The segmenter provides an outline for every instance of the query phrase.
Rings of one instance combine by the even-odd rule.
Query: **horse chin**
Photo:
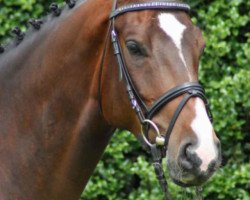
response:
[[[187,187],[202,186],[207,180],[206,178],[205,180],[201,178],[200,180],[199,178],[197,179],[190,180],[189,177],[184,178],[186,177],[184,177],[180,180],[174,179],[176,178],[171,177],[174,183],[182,187]]]
[[[182,187],[186,187],[201,186],[213,175],[211,174],[204,173],[198,172],[188,172],[184,171],[174,162],[172,162],[168,161],[167,164],[168,171],[170,176],[174,183]]]

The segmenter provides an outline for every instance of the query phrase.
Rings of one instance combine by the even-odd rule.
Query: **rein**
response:
[[[182,110],[186,104],[191,98],[196,97],[201,98],[205,104],[208,116],[212,122],[212,116],[208,106],[208,102],[205,96],[205,92],[202,86],[197,82],[186,82],[169,90],[156,101],[153,104],[149,109],[141,98],[134,85],[124,60],[118,35],[115,29],[115,18],[125,13],[144,10],[165,10],[190,12],[190,8],[188,4],[173,2],[154,2],[130,4],[117,8],[117,0],[113,0],[113,4],[112,11],[109,18],[110,20],[110,26],[108,30],[108,34],[111,34],[111,40],[113,48],[117,61],[119,69],[119,80],[124,80],[127,92],[131,105],[137,116],[141,124],[142,144],[152,154],[153,164],[157,178],[165,196],[165,200],[170,200],[172,199],[168,189],[168,185],[164,173],[162,165],[162,160],[166,155],[168,144],[168,142],[175,124]],[[161,134],[156,124],[151,120],[162,107],[181,95],[185,95],[177,107],[169,124],[166,134],[162,135]],[[151,127],[156,135],[155,144],[151,143],[148,138],[148,132]],[[100,109],[102,113],[101,98],[101,78],[102,72],[100,72],[99,79],[99,99]],[[101,64],[101,71],[102,71],[107,44],[107,37],[106,39]]]

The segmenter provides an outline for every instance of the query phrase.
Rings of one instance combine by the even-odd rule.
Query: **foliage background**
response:
[[[203,29],[207,44],[206,49],[201,61],[200,68],[200,79],[206,89],[214,116],[214,126],[222,142],[223,162],[223,166],[204,187],[203,192],[203,197],[208,200],[220,199],[231,200],[250,200],[250,165],[249,161],[250,155],[250,45],[250,1],[242,0],[186,0],[194,8],[191,14],[195,23]],[[162,199],[162,194],[155,178],[152,166],[149,163],[149,158],[132,135],[125,131],[117,131],[113,138],[81,198],[83,200],[112,200],[133,199],[142,200],[148,199],[153,200],[158,200]],[[10,39],[10,29],[15,26],[19,26],[25,31],[28,18],[35,18],[46,14],[51,1],[47,0],[0,0],[0,42],[7,43]],[[175,199],[192,199],[194,195],[193,189],[189,189],[183,190],[171,183],[170,186]],[[58,3],[62,3],[62,0],[57,0]]]

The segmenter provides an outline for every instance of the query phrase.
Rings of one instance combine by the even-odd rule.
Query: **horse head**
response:
[[[193,24],[188,13],[189,7],[185,4],[165,1],[157,2],[145,2],[135,3],[130,1],[114,7],[111,16],[111,35],[115,53],[118,60],[118,65],[111,49],[109,57],[113,57],[106,64],[113,69],[104,69],[105,77],[101,83],[103,97],[102,106],[104,118],[113,126],[128,129],[149,146],[157,144],[164,151],[162,155],[167,156],[167,164],[169,173],[174,182],[183,186],[195,186],[203,184],[210,177],[220,164],[220,143],[213,128],[209,110],[203,89],[198,83],[199,60],[205,47],[205,42],[200,29]],[[124,80],[120,82],[118,77]]]
[[[205,46],[201,31],[192,22],[188,14],[189,6],[183,3],[164,0],[157,1],[145,0],[114,1],[112,10],[112,0],[81,1],[67,0],[67,5],[63,10],[55,4],[50,5],[51,14],[42,20],[29,20],[32,27],[26,35],[18,28],[12,29],[16,39],[5,48],[0,45],[0,84],[0,145],[2,150],[0,156],[0,199],[73,199],[78,199],[110,139],[115,128],[122,128],[131,131],[153,155],[153,161],[158,177],[163,178],[160,161],[166,156],[169,174],[176,183],[183,186],[197,186],[204,183],[220,165],[220,144],[212,126],[210,113],[204,90],[198,82],[198,73],[199,59]]]

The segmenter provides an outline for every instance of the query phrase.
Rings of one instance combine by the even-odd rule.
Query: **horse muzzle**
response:
[[[221,163],[221,151],[220,144],[219,140],[216,140],[215,145],[215,153],[212,153],[208,148],[206,152],[206,147],[200,148],[197,144],[193,144],[189,142],[180,146],[178,156],[174,159],[169,153],[171,151],[171,147],[169,148],[168,156],[167,165],[170,176],[175,183],[183,187],[195,186],[199,186],[206,182],[213,174],[219,167]],[[200,153],[203,151],[203,154]]]

